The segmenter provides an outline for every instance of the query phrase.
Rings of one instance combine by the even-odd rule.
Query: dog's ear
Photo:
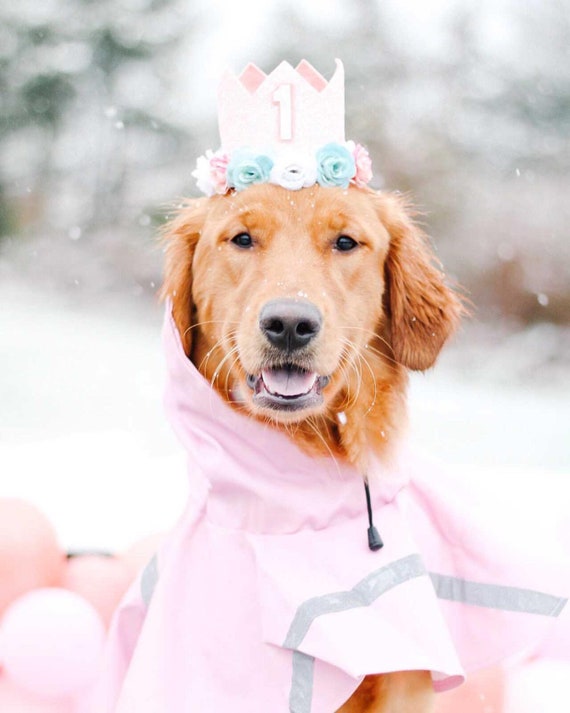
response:
[[[197,244],[206,218],[208,198],[201,198],[185,202],[179,209],[175,217],[164,226],[161,232],[161,238],[165,245],[165,257],[164,280],[160,295],[162,299],[171,299],[172,309],[173,318],[178,329],[184,350],[188,357],[191,352],[192,332],[191,328],[194,309],[192,298],[192,265],[194,253]]]
[[[390,244],[384,268],[385,277],[384,307],[388,319],[386,327],[395,360],[412,370],[425,370],[433,365],[444,343],[457,327],[464,308],[458,295],[446,285],[444,275],[429,246],[427,238],[413,221],[408,203],[400,196],[380,193],[376,195],[377,211],[390,236]]]

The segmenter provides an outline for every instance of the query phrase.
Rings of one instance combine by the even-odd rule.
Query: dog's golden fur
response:
[[[166,227],[167,254],[163,296],[169,297],[185,351],[212,386],[234,407],[287,431],[299,446],[309,452],[346,459],[366,472],[366,455],[371,450],[386,457],[405,420],[406,369],[425,370],[433,364],[444,342],[456,328],[462,312],[462,302],[446,284],[421,231],[414,223],[403,197],[352,187],[344,189],[314,187],[293,192],[268,184],[253,186],[242,192],[189,201]],[[262,306],[277,298],[315,305],[322,316],[323,327],[296,363],[328,378],[322,392],[322,402],[300,411],[271,411],[255,402],[247,375],[260,373],[267,365],[269,345],[259,326]],[[395,711],[421,713],[431,710],[431,685],[424,671],[368,677],[356,693],[341,709],[342,713]],[[348,236],[356,242],[353,250],[338,250],[338,236]],[[251,236],[252,244],[242,248],[232,240],[243,233]]]

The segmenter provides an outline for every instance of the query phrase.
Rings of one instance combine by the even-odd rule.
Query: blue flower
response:
[[[346,147],[336,143],[329,143],[318,150],[316,155],[318,167],[318,173],[317,180],[320,185],[329,187],[334,186],[347,188],[351,180],[355,176],[356,170],[356,166],[354,158],[351,152]]]
[[[259,155],[244,149],[240,149],[235,151],[232,155],[227,170],[227,178],[228,186],[232,187],[239,191],[243,190],[256,183],[268,182],[271,170],[273,166],[273,162],[267,155]]]

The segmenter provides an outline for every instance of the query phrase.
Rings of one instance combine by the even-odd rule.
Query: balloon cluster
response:
[[[0,710],[12,713],[74,713],[76,701],[84,694],[96,675],[107,627],[117,604],[140,568],[156,549],[158,538],[154,537],[139,543],[123,554],[115,556],[88,554],[69,556],[60,547],[54,529],[47,518],[32,505],[21,500],[0,498]]]

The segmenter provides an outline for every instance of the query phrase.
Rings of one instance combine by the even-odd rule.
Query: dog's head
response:
[[[246,191],[189,202],[164,231],[168,242],[164,294],[172,299],[174,317],[186,352],[201,372],[226,399],[256,416],[286,427],[297,423],[297,432],[317,430],[327,449],[350,455],[363,447],[364,441],[381,444],[399,424],[406,369],[425,370],[433,364],[443,344],[456,326],[462,310],[460,300],[446,285],[420,230],[413,223],[402,198],[365,189],[313,187],[294,192],[266,183],[250,187]]]

